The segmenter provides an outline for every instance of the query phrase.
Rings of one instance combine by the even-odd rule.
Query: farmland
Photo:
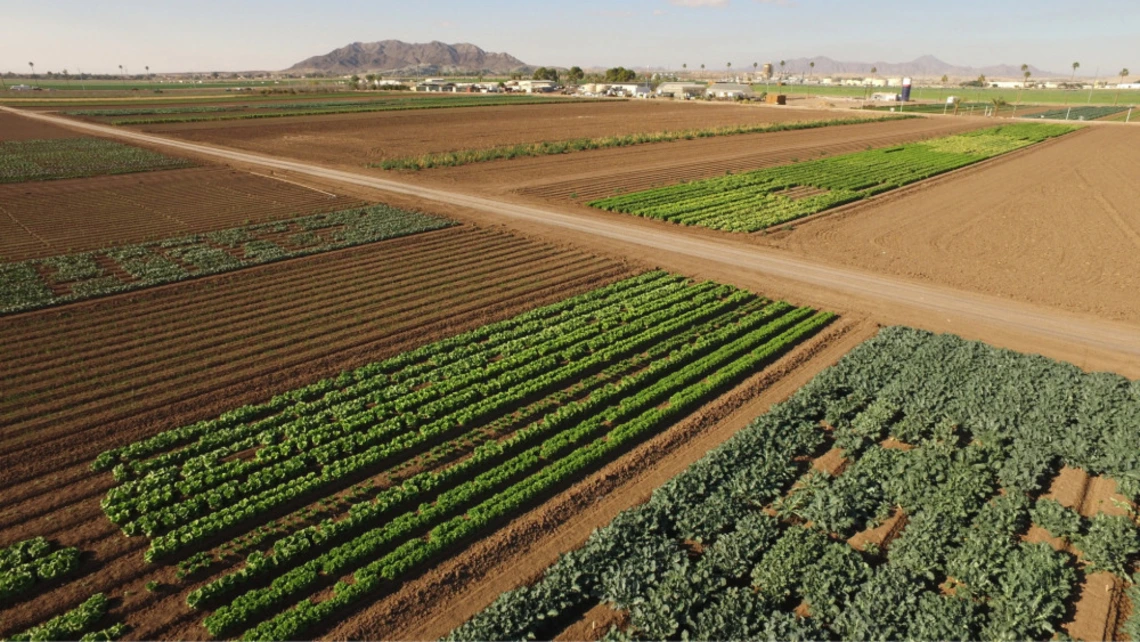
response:
[[[631,101],[572,102],[556,100],[554,104],[464,108],[458,111],[444,110],[391,111],[374,114],[348,114],[251,121],[232,121],[138,126],[144,131],[159,133],[190,141],[213,143],[244,150],[356,168],[372,163],[427,154],[542,142],[691,129],[833,119],[836,113],[820,110],[782,111],[770,108],[729,105],[701,105]],[[880,114],[843,113],[844,117],[879,118]]]
[[[584,99],[564,99],[536,96],[491,96],[474,95],[425,97],[403,96],[380,99],[290,102],[271,102],[222,106],[202,106],[142,107],[111,109],[91,109],[66,112],[70,115],[90,118],[116,125],[144,125],[241,120],[396,111],[518,105],[549,105],[588,101]]]
[[[1137,567],[1136,384],[1100,368],[1140,377],[1136,306],[1131,127],[919,116],[878,122],[882,112],[659,101],[523,104],[143,125],[99,126],[120,119],[274,113],[255,102],[176,99],[52,108],[115,112],[36,122],[0,111],[4,141],[92,135],[193,162],[190,168],[0,184],[0,266],[5,298],[30,297],[0,316],[4,375],[0,406],[0,638],[261,639],[601,638],[960,639],[1134,638]],[[587,205],[709,185],[723,186],[742,216],[764,217],[767,197],[797,202],[847,190],[860,200],[751,235],[662,222]],[[453,158],[418,171],[384,171],[385,160]],[[291,110],[340,97],[274,98]]]
[[[447,220],[379,205],[319,214],[249,226],[216,230],[205,234],[171,238],[144,244],[125,245],[77,254],[60,255],[0,265],[0,314],[18,312],[114,293],[129,291],[296,257],[438,229],[453,224]]]
[[[591,202],[592,207],[687,225],[697,225],[725,231],[753,232],[859,200],[1070,132],[1071,128],[1062,126],[1007,125],[929,141],[805,162],[747,173],[612,197]]]
[[[11,141],[0,142],[0,184],[37,180],[43,180],[139,172],[186,167],[190,164],[187,160],[170,157],[158,153],[112,141],[92,138],[57,138],[59,139]]]
[[[1126,108],[1097,106],[1080,106],[1071,108],[1062,108],[1036,113],[1025,118],[1032,118],[1066,120],[1091,120],[1106,119],[1112,116],[1128,111]]]
[[[620,611],[621,637],[628,639],[744,639],[760,637],[821,639],[1042,639],[1059,630],[1088,639],[1116,636],[1116,622],[1085,619],[1094,603],[1111,603],[1131,580],[1131,563],[1140,551],[1140,536],[1133,518],[1114,505],[1069,495],[1063,487],[1074,472],[1105,483],[1106,496],[1135,499],[1140,490],[1138,473],[1140,400],[1135,383],[1112,375],[1089,375],[1064,364],[914,330],[889,327],[656,492],[647,504],[624,513],[550,568],[537,583],[507,593],[451,635],[450,639],[552,638],[599,604]],[[1122,630],[1136,631],[1138,619],[1121,623]]]

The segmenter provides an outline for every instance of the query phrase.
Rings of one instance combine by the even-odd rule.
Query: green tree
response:
[[[537,80],[548,80],[557,82],[559,78],[558,70],[554,68],[539,67],[533,74],[532,79]]]
[[[577,66],[573,66],[567,71],[566,80],[570,83],[575,85],[581,82],[585,75],[583,70]]]
[[[945,85],[948,81],[949,80],[948,75],[944,74],[941,79],[941,83]]]
[[[620,67],[611,68],[606,70],[604,77],[605,82],[630,82],[635,80],[637,76],[635,71],[618,66]]]

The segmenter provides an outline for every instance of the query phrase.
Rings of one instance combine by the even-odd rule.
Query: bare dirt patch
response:
[[[616,610],[606,603],[600,603],[588,610],[580,619],[569,626],[553,639],[557,642],[596,641],[602,638],[611,628],[616,627],[623,629],[628,625],[629,619],[628,613]]]
[[[0,113],[0,142],[46,139],[71,138],[79,137],[79,135],[67,129],[38,121],[34,121],[11,113]]]
[[[0,256],[5,260],[23,260],[210,231],[361,206],[361,201],[287,182],[220,167],[197,168],[42,182],[0,185]]]
[[[841,214],[801,225],[779,244],[798,254],[822,260],[1122,321],[1140,320],[1140,297],[1122,295],[1140,290],[1140,211],[1134,206],[1140,199],[1140,185],[1132,177],[1132,169],[1140,163],[1140,132],[1121,127],[1093,126],[1026,153],[985,165],[984,171],[967,171],[898,196],[879,199]]]

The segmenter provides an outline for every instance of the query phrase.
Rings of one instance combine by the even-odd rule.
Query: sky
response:
[[[38,71],[116,73],[121,64],[131,73],[152,72],[276,70],[356,41],[470,42],[490,51],[507,52],[532,65],[599,67],[619,66],[679,69],[682,64],[720,68],[730,61],[738,68],[780,59],[825,56],[844,61],[905,62],[929,53],[951,64],[974,66],[1028,63],[1046,71],[1068,72],[1073,61],[1081,62],[1080,74],[1108,76],[1123,67],[1140,68],[1140,0],[737,0],[584,0],[539,2],[523,0],[193,0],[8,0],[0,26],[0,71],[26,72],[30,60]]]

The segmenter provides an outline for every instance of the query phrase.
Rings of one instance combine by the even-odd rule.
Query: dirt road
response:
[[[117,128],[78,122],[47,114],[18,112],[29,118],[61,125],[75,130],[204,155],[224,161],[277,170],[351,186],[364,187],[484,212],[508,224],[538,225],[567,232],[579,237],[624,245],[639,254],[669,253],[724,269],[748,271],[765,277],[795,282],[813,289],[824,288],[849,301],[851,297],[870,302],[874,308],[889,306],[936,317],[951,317],[964,323],[995,329],[1004,336],[1012,334],[1022,337],[1022,345],[1032,345],[1036,342],[1063,343],[1075,348],[1112,354],[1133,370],[1140,363],[1140,326],[1103,320],[876,273],[804,259],[726,239],[696,238],[682,229],[652,228],[620,220],[600,220],[446,190],[413,185],[361,174],[156,136]],[[1123,374],[1138,376],[1134,370]],[[16,112],[5,106],[0,110]]]

